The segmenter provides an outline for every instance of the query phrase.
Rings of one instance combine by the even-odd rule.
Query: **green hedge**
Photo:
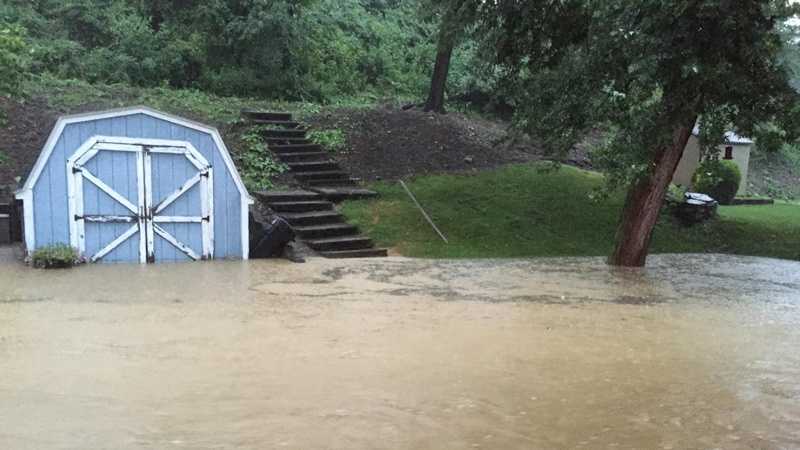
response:
[[[720,204],[727,205],[731,204],[739,189],[742,177],[741,172],[738,166],[734,161],[728,160],[707,160],[702,163],[693,176],[693,187],[695,191],[707,194],[719,202]]]

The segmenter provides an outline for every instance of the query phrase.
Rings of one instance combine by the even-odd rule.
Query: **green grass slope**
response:
[[[451,242],[446,245],[433,231],[399,185],[395,183],[380,183],[370,186],[382,194],[378,200],[347,202],[342,207],[344,214],[381,245],[393,247],[403,255],[417,257],[451,258],[562,256],[602,256],[611,252],[623,198],[620,193],[597,201],[591,198],[592,192],[602,184],[601,175],[565,166],[556,171],[543,171],[540,164],[517,165],[473,175],[442,175],[416,178],[408,185]],[[773,206],[720,207],[720,218],[714,222],[689,228],[682,227],[665,214],[656,229],[651,249],[655,253],[717,252],[800,259],[800,205],[778,204]]]

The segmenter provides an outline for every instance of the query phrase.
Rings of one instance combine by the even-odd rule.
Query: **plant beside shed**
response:
[[[76,249],[66,244],[57,244],[40,247],[30,255],[30,262],[33,267],[43,269],[56,269],[67,268],[84,263],[85,261]]]

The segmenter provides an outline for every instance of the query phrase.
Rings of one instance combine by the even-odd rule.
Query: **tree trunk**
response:
[[[445,114],[445,92],[451,58],[453,50],[453,44],[451,40],[445,36],[446,32],[442,32],[442,36],[440,36],[439,50],[437,52],[436,60],[432,77],[429,95],[424,107],[425,112],[431,111],[442,114]]]
[[[659,149],[652,160],[652,170],[649,175],[635,183],[630,187],[622,213],[621,220],[617,233],[616,245],[613,253],[609,259],[609,264],[617,266],[632,267],[641,267],[645,265],[653,230],[658,219],[664,200],[666,192],[689,139],[696,121],[696,116],[690,124],[677,127],[673,133],[673,140],[672,145]]]

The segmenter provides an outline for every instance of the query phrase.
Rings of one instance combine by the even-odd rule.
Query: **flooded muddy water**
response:
[[[227,262],[160,266],[90,266],[68,271],[40,272],[9,263],[0,264],[0,449],[438,449],[800,449],[800,263],[736,256],[655,256],[645,271],[614,271],[597,259],[560,259],[517,261],[432,261],[401,259],[338,261],[315,259],[302,266],[280,261]]]

